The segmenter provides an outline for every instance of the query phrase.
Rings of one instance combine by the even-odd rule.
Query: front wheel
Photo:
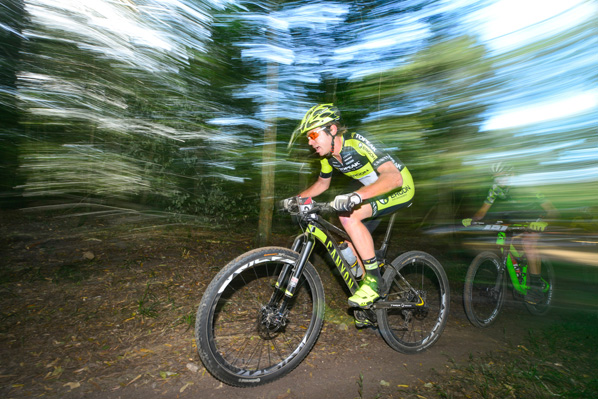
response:
[[[553,301],[555,277],[554,270],[551,262],[545,258],[541,258],[541,277],[543,281],[543,293],[544,299],[540,303],[532,304],[525,302],[525,304],[529,312],[535,315],[542,316],[549,312],[551,305]]]
[[[487,251],[479,254],[474,259],[467,270],[464,287],[464,306],[466,314],[469,320],[474,326],[482,328],[487,327],[496,320],[504,302],[505,285],[506,283],[504,270],[501,266],[501,260],[499,256],[492,252]]]
[[[377,310],[377,316],[380,332],[387,343],[393,349],[403,353],[415,353],[425,350],[438,340],[444,329],[448,319],[450,295],[449,283],[445,272],[441,265],[432,255],[418,251],[411,251],[401,255],[395,259],[383,275],[388,294],[386,298]]]
[[[218,379],[232,386],[249,387],[271,382],[287,374],[300,364],[314,345],[322,328],[324,316],[324,291],[320,277],[311,263],[307,262],[298,281],[292,282],[298,284],[293,297],[289,299],[285,294],[290,273],[287,273],[282,285],[277,287],[277,281],[284,270],[290,271],[298,261],[299,255],[289,249],[276,247],[266,247],[251,251],[233,260],[218,273],[206,289],[197,312],[195,336],[200,357],[207,370]],[[286,307],[280,305],[287,300]]]

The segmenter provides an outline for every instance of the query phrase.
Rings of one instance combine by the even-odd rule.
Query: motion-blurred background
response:
[[[508,162],[518,173],[512,184],[539,188],[561,212],[563,225],[595,231],[598,188],[598,51],[598,3],[591,0],[555,1],[525,0],[284,1],[186,0],[4,0],[0,5],[0,181],[3,208],[60,207],[87,214],[110,215],[138,212],[213,224],[260,223],[261,238],[267,240],[275,200],[295,194],[317,176],[319,163],[303,140],[288,150],[289,137],[307,108],[318,102],[333,102],[340,107],[349,130],[366,131],[398,155],[413,171],[418,197],[408,216],[420,226],[452,225],[472,214],[484,199],[492,180],[489,167],[496,162]]]

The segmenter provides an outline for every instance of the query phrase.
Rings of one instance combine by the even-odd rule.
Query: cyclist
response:
[[[537,304],[543,300],[541,274],[541,261],[537,246],[540,234],[547,227],[547,223],[541,220],[543,215],[549,218],[555,218],[559,215],[554,205],[540,193],[523,190],[513,190],[511,185],[514,175],[513,168],[500,162],[492,165],[491,170],[494,181],[483,204],[472,218],[463,219],[462,224],[467,227],[474,221],[482,220],[492,207],[502,208],[502,216],[509,218],[513,215],[528,220],[537,219],[528,226],[533,231],[523,233],[520,237],[528,262],[528,279],[530,288],[525,297],[525,301],[532,304]],[[501,201],[501,206],[497,205],[497,200]]]
[[[333,168],[350,177],[358,180],[363,186],[353,192],[336,196],[330,204],[339,212],[339,218],[353,245],[363,262],[365,277],[361,280],[359,288],[348,300],[349,306],[361,308],[369,306],[380,297],[381,276],[375,252],[373,239],[370,231],[363,221],[394,212],[399,209],[411,205],[414,194],[414,184],[409,169],[396,157],[392,157],[376,144],[376,146],[362,134],[350,133],[342,123],[339,109],[332,104],[320,104],[313,107],[306,113],[299,126],[295,131],[289,145],[299,136],[307,135],[308,143],[321,158],[321,170],[317,181],[300,193],[299,197],[315,197],[323,193],[330,187]]]

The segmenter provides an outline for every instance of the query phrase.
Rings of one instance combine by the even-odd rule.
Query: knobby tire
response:
[[[477,255],[472,262],[467,270],[464,287],[464,306],[466,314],[469,320],[474,326],[482,328],[488,327],[496,321],[504,302],[505,289],[507,276],[504,270],[501,271],[501,258],[495,253],[486,251]],[[498,277],[502,272],[502,279],[501,283],[497,285]]]
[[[450,304],[450,291],[448,279],[442,266],[432,255],[419,251],[411,251],[398,256],[386,270],[383,277],[388,294],[385,300],[390,301],[399,301],[404,303],[411,304],[419,302],[418,295],[424,299],[424,304],[421,308],[411,309],[380,309],[376,310],[380,333],[390,347],[402,353],[415,353],[423,351],[433,345],[440,337],[447,323]]]
[[[289,249],[278,247],[266,247],[253,250],[238,257],[223,268],[207,287],[197,311],[195,334],[199,355],[206,369],[216,378],[232,386],[249,387],[266,384],[284,376],[297,367],[310,351],[318,338],[324,319],[324,289],[320,277],[311,263],[306,263],[296,289],[295,294],[288,307],[289,311],[284,317],[285,323],[274,329],[269,322],[275,318],[277,312],[267,312],[266,309],[277,309],[283,299],[286,286],[280,291],[274,287],[284,265],[295,266],[299,255]],[[275,307],[266,307],[272,298],[275,298]]]

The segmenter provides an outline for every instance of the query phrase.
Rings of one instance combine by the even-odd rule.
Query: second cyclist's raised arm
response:
[[[479,209],[474,215],[472,219],[476,221],[482,220],[486,215],[489,210],[492,206],[496,199],[499,195],[499,191],[500,191],[496,185],[493,185],[489,190],[488,195],[482,206]]]
[[[484,218],[490,208],[493,205],[486,202],[484,202],[482,206],[480,208],[474,215],[472,219],[475,221],[478,221]]]

